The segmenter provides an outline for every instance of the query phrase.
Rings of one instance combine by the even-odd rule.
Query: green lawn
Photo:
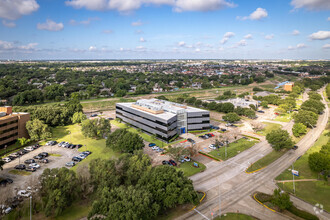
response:
[[[278,116],[274,119],[275,121],[284,122],[290,122],[292,119],[292,113],[285,113],[287,114],[282,114]]]
[[[12,170],[11,170],[8,172],[15,175],[28,176],[32,174],[32,172],[30,172],[22,170],[18,170],[14,169]]]
[[[225,158],[225,147],[222,147],[217,150],[212,150],[212,151],[207,154],[209,154],[219,159],[224,160],[231,158],[255,145],[258,141],[250,139],[246,139],[242,138],[238,140],[229,144],[227,148],[227,158]]]
[[[117,120],[113,120],[112,119],[111,124],[121,128],[128,128],[128,131],[139,134],[145,141],[154,143],[158,146],[160,147],[164,147],[168,144],[158,139],[153,139],[152,136],[149,135],[143,132],[138,132],[138,130],[132,127],[127,126],[125,123],[121,123],[116,121]]]
[[[254,163],[247,169],[247,172],[251,172],[262,168],[267,166],[275,161],[279,158],[288,151],[285,149],[286,150],[278,151],[274,151],[274,150]]]
[[[216,217],[215,220],[254,220],[255,218],[251,216],[245,214],[237,213],[227,213],[223,215],[222,215],[220,219],[220,217]]]
[[[57,127],[52,130],[53,134],[52,140],[53,139],[59,141],[57,142],[65,141],[70,142],[74,144],[80,144],[85,145],[78,150],[81,152],[87,150],[91,151],[93,153],[92,154],[82,161],[78,163],[78,165],[70,169],[76,170],[78,166],[89,163],[92,160],[98,158],[105,159],[109,159],[120,156],[119,155],[119,153],[117,153],[106,147],[105,139],[102,139],[98,140],[90,138],[86,138],[82,135],[81,130],[81,126],[77,124],[73,124],[75,125],[61,126]]]
[[[265,123],[266,127],[260,131],[256,132],[259,134],[265,136],[273,130],[275,130],[283,127],[282,126],[282,125],[274,123],[267,122],[263,122],[264,125]]]
[[[314,181],[312,182],[295,182],[296,196],[312,204],[322,204],[324,209],[329,212],[330,210],[330,188],[329,184],[324,181]],[[277,185],[284,190],[293,193],[293,184],[292,182],[288,182],[286,183],[278,183]]]
[[[59,157],[63,156],[60,154],[56,154],[50,153],[49,156]]]
[[[181,170],[185,173],[183,174],[188,177],[200,172],[204,171],[206,168],[207,167],[203,164],[195,161],[189,161],[191,162],[185,162],[180,164],[180,165],[181,166],[176,169]],[[197,168],[193,166],[193,164],[194,162],[198,163],[199,167]]]

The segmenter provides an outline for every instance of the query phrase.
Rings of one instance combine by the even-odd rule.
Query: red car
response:
[[[173,160],[169,160],[169,161],[173,166],[177,166],[177,163]]]
[[[209,133],[209,136],[210,134],[213,138],[214,136],[214,134],[213,133]]]

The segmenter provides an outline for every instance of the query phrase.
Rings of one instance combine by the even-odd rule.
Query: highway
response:
[[[221,206],[222,213],[229,211],[237,210],[243,213],[252,214],[261,219],[288,219],[288,218],[270,211],[251,199],[251,195],[256,191],[261,191],[271,193],[276,186],[274,182],[275,178],[292,164],[298,157],[302,155],[312,146],[322,133],[328,123],[329,111],[327,104],[323,114],[319,118],[317,126],[305,135],[298,144],[299,148],[296,151],[290,150],[280,158],[265,168],[253,174],[248,174],[243,171],[250,165],[273,150],[267,141],[262,141],[251,148],[224,162],[219,163],[219,165],[206,170],[202,173],[197,174],[191,177],[193,181],[195,189],[207,193],[207,200],[193,210],[179,217],[178,219],[211,219],[219,214],[219,202]],[[330,219],[329,215],[323,212],[319,215],[320,219]],[[292,120],[284,129],[292,128]],[[309,204],[304,206],[310,209]],[[221,195],[219,200],[219,190]],[[323,98],[323,102],[326,103]]]

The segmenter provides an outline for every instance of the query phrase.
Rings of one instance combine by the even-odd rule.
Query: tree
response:
[[[319,93],[315,92],[310,92],[308,93],[309,99],[319,100],[318,101],[322,100],[322,97]]]
[[[3,165],[6,163],[2,160],[0,160],[0,170],[3,170]]]
[[[21,137],[23,138],[18,138],[17,141],[20,145],[22,147],[28,144],[31,140],[29,139],[24,138],[26,137]]]
[[[257,109],[255,105],[251,104],[249,106],[252,110],[256,111]]]
[[[307,128],[304,124],[300,123],[295,123],[293,126],[292,130],[293,134],[295,137],[299,137],[304,134],[306,134],[307,130]]]
[[[46,168],[40,177],[41,186],[40,193],[42,200],[43,205],[43,209],[45,212],[46,216],[54,215],[57,216],[62,213],[65,208],[69,207],[72,203],[78,196],[80,189],[77,178],[75,172],[66,168],[56,168],[52,169]]]
[[[72,117],[72,123],[80,123],[88,118],[87,117],[83,112],[75,112]]]
[[[41,120],[37,119],[35,119],[28,121],[26,124],[26,129],[27,129],[31,140],[35,141],[44,140],[49,138],[52,136],[49,128],[48,125],[44,124]]]
[[[319,152],[315,152],[309,155],[308,160],[309,165],[311,169],[312,170],[316,172],[327,171],[329,171],[330,169],[330,142],[326,143],[328,144],[322,146],[321,150]]]
[[[117,130],[110,134],[107,138],[106,142],[106,146],[116,151],[128,153],[132,153],[136,150],[141,150],[144,146],[143,140],[138,134],[127,131],[127,129],[117,129]]]
[[[249,118],[255,118],[256,116],[256,115],[255,111],[251,109],[245,108],[244,111],[244,115]]]
[[[240,117],[235,113],[229,113],[222,117],[223,119],[224,120],[228,122],[232,123],[236,122],[240,120]]]
[[[158,213],[160,209],[159,205],[154,202],[153,195],[147,190],[145,188],[132,186],[121,186],[111,190],[107,188],[102,189],[102,192],[99,198],[93,204],[92,210],[89,214],[89,218],[96,214],[101,214],[105,215],[109,219],[117,219],[121,220],[128,219],[153,219]]]
[[[176,161],[179,161],[181,157],[188,154],[189,153],[187,149],[186,150],[183,146],[173,147],[172,146],[168,148],[168,152],[171,158],[172,158]]]
[[[325,106],[321,101],[313,99],[310,99],[306,101],[301,105],[301,109],[311,111],[317,114],[321,114],[323,111],[325,107]]]
[[[268,108],[268,102],[267,101],[263,101],[259,104],[264,108]]]
[[[88,120],[84,120],[82,123],[82,130],[81,128],[82,134],[86,137],[95,138],[97,139],[102,138],[107,134],[111,132],[111,125],[109,120],[102,118],[96,118],[98,119]]]
[[[286,130],[278,129],[276,130],[274,130],[267,134],[266,137],[267,141],[271,144],[274,149],[274,150],[278,151],[285,148],[291,148],[294,144],[289,134]]]
[[[234,111],[235,107],[232,103],[226,102],[227,103],[223,103],[222,106],[222,111],[220,112],[229,113],[230,113]]]
[[[58,84],[55,84],[45,87],[45,98],[48,100],[53,100],[60,101],[64,96],[64,89],[63,85]]]
[[[281,211],[288,209],[292,206],[292,202],[290,201],[290,197],[288,193],[284,192],[283,192],[279,189],[275,189],[274,192],[272,199],[272,203],[278,207]]]
[[[299,112],[293,116],[295,123],[300,123],[304,124],[307,127],[311,127],[315,125],[316,125],[318,117],[319,116],[315,113],[310,111],[304,110],[299,110]]]
[[[260,131],[265,128],[265,124],[262,123],[257,121],[254,121],[250,122],[250,124],[252,128],[255,132]]]

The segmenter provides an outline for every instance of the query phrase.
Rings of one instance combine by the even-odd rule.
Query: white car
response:
[[[217,149],[215,145],[214,144],[210,144],[209,147],[209,148],[214,150]]]
[[[27,147],[25,147],[24,150],[29,151],[33,151],[35,149],[31,146]]]
[[[158,146],[154,146],[153,145],[152,150],[158,150],[160,148]]]
[[[84,154],[80,154],[76,157],[83,159],[85,159],[87,156]]]
[[[40,165],[36,163],[33,163],[29,164],[29,167],[36,168],[36,169],[40,168]]]
[[[5,158],[2,159],[2,160],[7,163],[12,161],[11,160],[11,159],[7,157]]]
[[[32,192],[29,192],[25,190],[20,190],[20,192],[19,190],[17,194],[18,196],[27,197],[27,198],[30,197],[31,193]]]
[[[184,159],[186,162],[190,162],[191,161],[190,157],[186,156],[185,155]]]

